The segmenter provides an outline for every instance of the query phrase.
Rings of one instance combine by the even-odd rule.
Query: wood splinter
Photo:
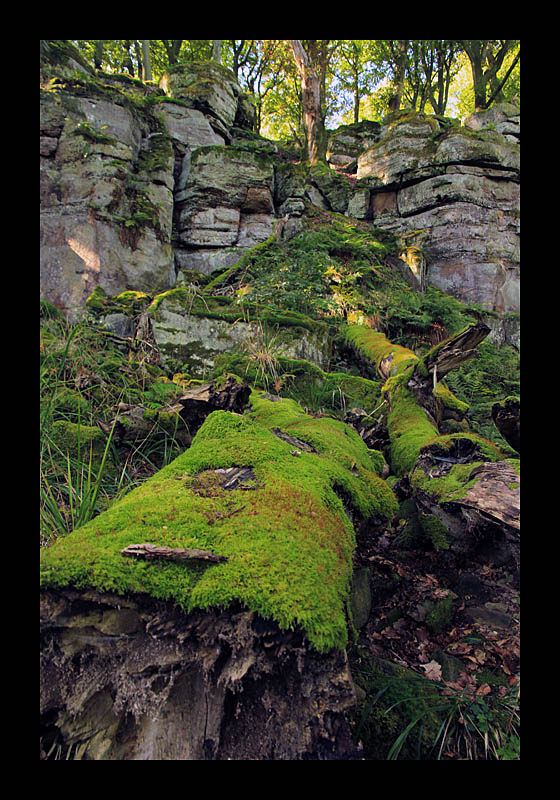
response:
[[[227,556],[218,555],[206,550],[194,549],[172,548],[165,546],[159,546],[147,543],[129,545],[121,551],[121,556],[149,559],[163,559],[173,561],[189,561],[201,563],[222,563],[228,560]]]

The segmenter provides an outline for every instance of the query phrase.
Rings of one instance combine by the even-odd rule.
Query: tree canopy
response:
[[[122,72],[139,79],[157,81],[170,66],[197,60],[217,60],[234,73],[242,89],[255,97],[259,133],[275,139],[290,137],[309,147],[311,116],[316,134],[320,139],[315,157],[321,160],[323,149],[322,130],[367,119],[379,120],[390,111],[408,109],[461,118],[498,102],[520,102],[520,40],[254,40],[70,40],[95,69],[107,72]],[[316,82],[310,95],[310,77]],[[310,102],[316,104],[311,115]]]

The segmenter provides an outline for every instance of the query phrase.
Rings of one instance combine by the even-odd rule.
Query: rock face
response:
[[[181,613],[170,603],[152,603],[145,598],[68,590],[45,592],[41,602],[42,652],[42,758],[59,748],[58,757],[81,760],[343,760],[359,758],[343,713],[355,704],[354,690],[345,653],[337,650],[322,656],[310,649],[300,634],[281,630],[276,624],[246,610]]]
[[[515,313],[519,312],[519,111],[514,105],[504,105],[470,116],[463,127],[441,123],[437,118],[402,112],[391,116],[381,127],[377,143],[358,157],[358,187],[350,201],[349,210],[354,216],[372,220],[375,226],[391,231],[402,238],[403,253],[421,246],[424,255],[426,282],[466,302],[479,303],[496,312]]]
[[[238,345],[257,348],[266,343],[266,313],[261,311],[259,319],[255,308],[252,319],[228,298],[193,297],[189,291],[178,288],[157,298],[147,311],[155,344],[160,355],[161,363],[170,370],[179,371],[186,365],[193,376],[203,376],[211,370],[218,355],[230,351]],[[329,341],[327,326],[300,315],[288,314],[275,314],[270,326],[274,331],[274,352],[277,356],[304,359],[321,367],[326,365],[329,355]]]
[[[249,97],[241,93],[232,72],[210,61],[172,67],[156,88],[125,77],[95,73],[70,53],[65,62],[43,68],[41,99],[41,296],[73,316],[96,285],[113,295],[129,288],[153,293],[187,283],[192,271],[206,274],[235,264],[248,249],[270,238],[276,218],[286,218],[283,236],[296,234],[306,203],[372,222],[374,226],[397,234],[402,244],[402,256],[417,273],[420,268],[425,282],[465,301],[478,303],[501,315],[519,312],[519,110],[505,103],[467,118],[464,127],[436,117],[402,111],[388,116],[383,123],[363,122],[329,132],[328,160],[339,172],[319,164],[310,169],[289,159],[279,146],[254,134],[255,113]],[[357,183],[343,174],[356,169]]]
[[[54,303],[72,318],[97,285],[111,295],[130,288],[148,291],[170,287],[175,279],[171,233],[173,206],[173,150],[164,126],[139,103],[132,100],[127,86],[104,83],[86,74],[81,78],[51,80],[41,92],[41,297]]]

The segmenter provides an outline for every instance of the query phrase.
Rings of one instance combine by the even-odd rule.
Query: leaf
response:
[[[478,696],[484,696],[490,693],[491,689],[488,683],[484,683],[476,690],[475,694]]]
[[[439,663],[433,660],[426,664],[422,664],[421,666],[426,672],[426,677],[431,680],[440,681],[442,680],[441,667]]]

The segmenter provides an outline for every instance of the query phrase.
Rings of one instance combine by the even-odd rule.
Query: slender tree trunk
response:
[[[221,50],[222,40],[213,40],[213,45],[212,60],[216,61],[219,65],[221,62]]]
[[[359,83],[359,77],[357,73],[355,73],[354,78],[354,123],[358,123],[359,119],[360,102]]]
[[[290,40],[291,46],[301,83],[302,95],[303,121],[306,134],[307,160],[312,164],[326,161],[327,139],[321,105],[321,82],[319,66],[311,61],[300,40]]]
[[[150,52],[150,40],[142,40],[143,67],[144,65],[144,81],[152,81],[151,61]]]
[[[99,70],[102,68],[103,52],[104,40],[98,40],[95,47],[94,56],[94,62],[95,68]]]
[[[393,93],[389,101],[389,111],[396,111],[400,109],[404,87],[408,58],[407,54],[408,40],[398,40],[396,56],[395,57],[395,78],[394,82]]]

